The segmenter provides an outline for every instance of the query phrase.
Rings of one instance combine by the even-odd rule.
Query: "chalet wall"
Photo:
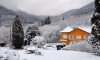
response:
[[[61,34],[61,38],[60,42],[65,43],[68,45],[72,42],[76,42],[83,41],[85,40],[84,36],[90,36],[90,33],[84,31],[80,29],[76,29],[70,32],[62,32]],[[66,35],[68,37],[66,39],[62,36]],[[81,36],[81,39],[77,39],[77,36]],[[70,39],[69,36],[73,36],[73,39]]]

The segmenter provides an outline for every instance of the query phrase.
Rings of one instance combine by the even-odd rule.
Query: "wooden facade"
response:
[[[60,42],[62,43],[66,43],[66,45],[69,45],[71,43],[83,41],[89,36],[90,36],[90,33],[78,28],[74,29],[72,31],[68,32],[61,32],[61,38]]]

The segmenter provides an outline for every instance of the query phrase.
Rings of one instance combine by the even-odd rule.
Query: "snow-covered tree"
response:
[[[35,41],[35,43],[39,43],[46,40],[45,39],[45,38],[41,36],[34,36],[36,37],[32,39],[33,44]]]
[[[39,48],[44,45],[45,41],[45,38],[41,36],[34,36],[36,37],[32,39],[32,43],[33,45],[37,45],[38,48],[39,46]]]
[[[0,27],[0,43],[4,43],[8,44],[11,43],[10,40],[10,28],[8,27]]]
[[[47,25],[43,26],[39,28],[42,35],[46,40],[46,42],[51,43],[55,43],[59,41],[60,39],[60,34],[59,27],[58,26],[54,26]]]
[[[98,52],[99,49],[100,51],[100,0],[95,0],[95,7],[94,11],[93,16],[91,19],[92,27],[91,36],[89,40],[89,42],[96,51]]]
[[[12,31],[12,43],[14,47],[18,49],[22,47],[23,45],[24,40],[24,36],[23,27],[22,27],[20,19],[18,15],[15,17],[15,21],[13,22]]]
[[[30,45],[30,42],[32,39],[33,38],[36,36],[40,36],[39,28],[37,26],[33,25],[29,26],[26,30],[26,37],[28,41],[28,45]]]

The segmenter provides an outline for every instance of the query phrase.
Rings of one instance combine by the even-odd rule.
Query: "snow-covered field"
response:
[[[60,50],[56,51],[58,50],[51,50],[53,49],[49,50],[40,49],[33,47],[29,47],[26,49],[31,50],[35,50],[40,51],[42,55],[31,54],[27,54],[25,49],[21,50],[13,50],[6,48],[0,48],[0,60],[4,60],[4,59],[8,58],[8,60],[100,60],[100,57],[90,53],[80,52],[74,51]]]

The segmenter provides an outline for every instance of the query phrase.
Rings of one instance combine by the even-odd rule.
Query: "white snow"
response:
[[[69,27],[66,28],[60,32],[70,32],[74,30],[73,28]]]
[[[78,28],[89,33],[91,33],[91,27],[80,27]]]
[[[45,39],[45,38],[41,36],[34,36],[36,37],[32,39],[32,42],[34,42],[38,43],[46,40]]]
[[[3,55],[3,56],[7,56],[6,54],[8,53],[1,54],[3,53],[2,51],[8,51],[9,50],[10,52],[17,52],[18,54],[14,53],[13,55],[11,53],[12,59],[9,60],[17,60],[18,59],[18,60],[100,60],[100,57],[90,53],[85,53],[85,52],[78,52],[78,51],[67,51],[67,50],[59,50],[57,51],[57,50],[43,50],[43,49],[39,49],[34,47],[29,47],[28,49],[34,50],[34,49],[36,50],[37,49],[38,51],[41,51],[42,55],[28,54],[25,53],[25,50],[9,50],[8,48],[7,50],[0,50],[0,56]],[[9,54],[9,58],[11,58]],[[14,57],[16,58],[14,59]],[[4,55],[5,54],[5,55]],[[14,56],[13,55],[14,55]],[[17,58],[18,57],[18,58]],[[3,59],[2,60],[3,60]]]
[[[78,28],[89,33],[91,33],[91,27],[76,27]],[[63,30],[60,32],[70,32],[74,30],[74,28],[70,27],[68,27]]]

